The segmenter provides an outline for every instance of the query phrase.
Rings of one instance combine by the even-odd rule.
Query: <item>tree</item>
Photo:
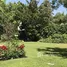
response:
[[[21,29],[25,29],[25,33],[21,32],[20,34],[22,34],[20,35],[21,38],[24,38],[28,40],[32,40],[32,41],[35,41],[36,40],[36,41],[40,39],[41,36],[45,35],[46,36],[44,33],[44,30],[47,24],[48,25],[51,22],[51,18],[52,18],[51,13],[52,13],[52,8],[51,8],[51,5],[50,2],[48,0],[44,1],[44,3],[39,6],[38,6],[38,4],[36,0],[31,0],[30,2],[27,1],[28,2],[28,5],[27,6],[22,4],[22,3],[19,2],[18,5],[20,6],[18,7],[16,16],[18,20],[20,20],[22,22]],[[25,37],[21,36],[24,35]],[[21,17],[21,16],[23,16]],[[26,37],[26,38],[25,38]]]
[[[29,8],[33,13],[36,12],[37,8],[37,1],[35,0],[30,0],[29,7]]]
[[[1,1],[0,4],[0,24],[4,29],[4,35],[5,33],[8,38],[8,40],[12,38],[14,35],[18,33],[17,27],[19,26],[20,29],[19,34],[19,39],[27,40],[32,41],[36,41],[40,39],[41,37],[45,38],[52,35],[52,34],[59,33],[63,33],[61,34],[66,33],[66,28],[65,30],[66,26],[67,20],[66,21],[67,16],[63,14],[57,13],[56,16],[52,16],[52,12],[54,8],[55,10],[55,6],[56,8],[57,6],[62,4],[60,1],[56,0],[52,0],[52,2],[49,1],[51,0],[44,0],[44,2],[40,5],[38,5],[38,1],[36,0],[29,0],[31,1],[26,0],[28,4],[26,4],[26,5],[20,2],[20,1],[16,3],[12,3],[6,4],[5,3]]]
[[[64,17],[65,17],[64,13],[58,13],[54,16],[53,21],[53,22],[57,24],[66,23],[64,21]]]
[[[40,19],[39,17],[40,27],[40,31],[41,35],[45,37],[46,36],[47,36],[45,32],[44,31],[46,26],[48,26],[51,21],[52,17],[52,8],[50,3],[49,0],[46,0],[40,5],[39,10],[39,15]]]
[[[17,30],[16,31],[17,27],[16,29],[16,24],[14,19],[15,13],[15,11],[13,11],[17,8],[13,9],[13,4],[11,3],[6,5],[6,4],[2,2],[1,6],[2,10],[1,8],[1,13],[0,18],[1,16],[0,22],[1,20],[1,25],[2,25],[4,29],[4,33],[2,34],[5,35],[1,37],[3,38],[4,37],[8,40],[9,40],[13,37]]]
[[[67,0],[52,0],[52,5],[55,7],[61,5],[62,5],[67,8]]]

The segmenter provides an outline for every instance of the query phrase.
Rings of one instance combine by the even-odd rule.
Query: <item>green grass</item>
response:
[[[66,51],[67,45],[67,44],[61,44],[47,43],[33,42],[25,42],[25,49],[27,58],[25,58],[13,59],[4,61],[0,61],[0,67],[67,67],[67,60],[66,56],[67,56],[66,52],[67,50]]]

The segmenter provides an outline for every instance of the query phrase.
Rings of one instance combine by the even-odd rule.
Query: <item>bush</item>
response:
[[[67,34],[54,34],[54,35],[48,37],[48,38],[38,40],[41,42],[52,43],[67,43]]]
[[[55,34],[53,35],[52,36],[52,42],[55,43],[63,43],[63,35],[61,34]]]
[[[63,34],[63,42],[66,43],[67,43],[67,34]]]
[[[1,41],[4,41],[8,40],[8,36],[7,38],[6,34],[2,34],[4,35],[1,35]]]
[[[51,42],[56,43],[67,43],[67,34],[54,34],[53,36],[52,34],[52,39],[53,41]]]
[[[0,48],[0,60],[5,60],[13,58],[13,59],[16,58],[20,58],[25,56],[24,46],[25,48],[24,44],[18,45],[17,42],[13,41],[13,43],[11,40],[11,45],[5,46],[6,45],[1,45]]]
[[[51,43],[52,43],[52,39],[51,36],[49,37],[44,39],[40,39],[39,42]]]

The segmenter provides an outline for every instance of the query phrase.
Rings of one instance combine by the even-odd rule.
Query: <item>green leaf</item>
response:
[[[5,0],[0,0],[3,1],[5,4],[6,0]]]

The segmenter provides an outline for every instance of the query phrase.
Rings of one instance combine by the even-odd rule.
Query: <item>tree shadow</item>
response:
[[[43,52],[43,55],[47,54],[50,55],[61,56],[59,57],[67,58],[67,48],[56,48],[46,47],[45,49],[37,48],[38,52]]]

